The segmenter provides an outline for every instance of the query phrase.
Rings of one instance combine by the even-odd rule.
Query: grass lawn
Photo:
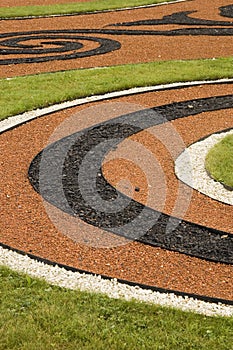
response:
[[[110,299],[106,296],[63,289],[12,271],[4,267],[0,267],[0,350],[71,350],[84,349],[171,350],[205,350],[233,350],[233,318],[209,317],[141,303]],[[0,119],[37,108],[48,106],[52,104],[77,98],[140,86],[144,86],[175,82],[224,78],[233,78],[232,57],[212,60],[168,61],[134,65],[129,65],[52,73],[8,79],[0,79]],[[141,1],[137,0],[127,1],[98,0],[90,3],[25,7],[0,8],[0,17],[9,17],[35,15],[43,15],[92,11],[120,7],[154,3],[156,1]]]
[[[171,0],[115,0],[98,0],[94,1],[87,2],[81,3],[76,3],[76,2],[64,4],[46,5],[34,6],[0,7],[0,18],[22,17],[33,16],[43,16],[67,14],[79,14],[83,13],[96,11],[111,10],[129,7],[148,5],[159,3],[173,1]]]
[[[51,286],[43,281],[13,272],[6,268],[0,266],[0,350],[50,350],[102,349],[119,350],[123,349],[130,350],[146,349],[151,350],[210,350],[233,350],[233,318],[207,317],[200,315],[133,301],[114,300],[102,295],[88,293],[63,289],[55,286]]]
[[[184,350],[220,349],[233,350],[233,318],[209,317],[141,303],[118,300],[112,300],[104,296],[53,287],[44,282],[12,272],[5,268],[0,268],[0,350],[67,349],[109,349],[114,350],[127,349]],[[60,101],[126,88],[179,81],[189,81],[199,79],[211,79],[232,77],[232,58],[211,60],[164,62],[111,67],[107,68],[79,70],[0,80],[1,91],[0,108],[1,118],[38,107],[42,107]]]
[[[208,153],[205,160],[205,165],[206,169],[211,176],[213,178],[217,181],[222,183],[227,186],[233,188],[233,135],[228,135],[219,142],[212,147]]]
[[[167,83],[226,78],[233,78],[233,58],[220,58],[214,60],[210,59],[204,60],[168,61],[156,62],[140,64],[122,65],[117,66],[92,69],[83,69],[68,71],[26,76],[9,79],[0,79],[0,119],[37,108],[45,107],[57,103],[78,98],[136,87],[148,86]]]

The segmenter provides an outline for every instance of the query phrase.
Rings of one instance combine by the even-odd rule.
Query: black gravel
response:
[[[220,7],[220,15],[224,17],[233,18],[233,5],[230,5],[226,6]]]
[[[78,217],[89,224],[128,238],[134,240],[197,257],[209,260],[233,264],[233,235],[172,217],[151,209],[131,199],[117,191],[104,178],[101,171],[102,161],[108,152],[112,150],[127,137],[149,127],[180,118],[205,112],[233,108],[233,95],[227,95],[173,103],[125,115],[70,135],[54,143],[39,153],[31,163],[28,173],[29,180],[36,191],[40,193],[45,200],[72,216]]]
[[[197,18],[190,17],[189,15],[194,14],[198,11],[183,11],[181,12],[177,12],[170,15],[165,16],[161,19],[140,20],[138,21],[128,22],[124,22],[113,24],[113,26],[138,26],[147,25],[145,26],[151,25],[155,26],[156,25],[165,25],[170,24],[187,25],[210,26],[232,26],[233,22],[229,21],[223,21],[209,20]],[[226,14],[232,13],[232,5],[221,8],[221,15]]]
[[[119,42],[111,39],[101,38],[91,36],[77,35],[78,32],[74,30],[49,30],[47,31],[43,30],[41,31],[35,31],[12,33],[4,33],[0,35],[0,56],[4,57],[0,60],[0,65],[18,64],[25,63],[35,63],[52,61],[57,60],[61,60],[74,59],[104,54],[121,48],[121,44]],[[98,47],[94,49],[83,51],[78,51],[84,46],[81,42],[84,40],[90,41],[98,43]],[[27,45],[26,43],[31,40],[37,40],[39,44],[31,45]],[[11,58],[4,58],[7,55],[15,55]],[[46,48],[46,45],[54,45],[54,47]],[[23,54],[30,57],[18,57]]]
[[[233,36],[233,21],[218,21],[202,19],[190,17],[190,15],[197,11],[184,11],[165,16],[161,19],[155,19],[109,24],[109,28],[99,29],[84,29],[52,30],[30,31],[22,32],[4,33],[0,34],[0,65],[47,62],[49,61],[75,59],[103,54],[120,49],[121,45],[120,42],[109,38],[104,38],[95,36],[99,34],[104,35],[132,35],[175,36],[198,36],[202,35],[213,36]],[[191,27],[185,28],[179,28],[172,30],[159,30],[119,29],[115,27],[138,27],[143,25],[150,26],[154,26],[163,25],[165,29],[170,24],[181,26],[186,25]],[[233,17],[233,5],[219,8],[220,14],[224,17]],[[86,40],[98,43],[98,47],[92,50],[80,51],[84,45],[82,40]],[[32,40],[37,40],[39,44],[26,44]],[[12,58],[5,58],[6,55],[12,55]],[[46,49],[46,45],[50,46]]]

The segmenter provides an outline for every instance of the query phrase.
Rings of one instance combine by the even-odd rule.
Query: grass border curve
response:
[[[127,2],[123,0],[111,0],[111,4],[108,0],[96,0],[88,2],[80,3],[72,3],[49,5],[26,6],[4,7],[0,7],[0,19],[16,19],[20,18],[52,16],[73,15],[83,14],[97,12],[117,10],[122,10],[127,8],[131,8],[143,6],[149,6],[158,5],[163,3],[165,4],[171,2],[178,2],[182,0],[173,1],[175,0],[127,0]]]

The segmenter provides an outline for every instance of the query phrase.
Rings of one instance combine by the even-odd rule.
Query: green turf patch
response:
[[[33,16],[44,16],[55,15],[76,14],[80,14],[90,12],[121,9],[125,8],[138,6],[155,4],[159,3],[173,1],[171,0],[126,0],[128,1],[120,0],[98,0],[89,2],[81,3],[70,3],[64,4],[29,6],[5,7],[0,7],[0,18],[24,17]]]
[[[166,61],[132,65],[123,65],[92,69],[84,69],[19,77],[8,79],[0,79],[0,120],[4,118],[37,108],[45,107],[53,104],[78,98],[136,87],[142,87],[160,84],[178,82],[183,82],[195,80],[204,80],[224,78],[229,78],[233,76],[233,58],[221,58],[213,60]]]
[[[233,135],[228,135],[215,145],[211,148],[206,157],[205,162],[205,166],[207,171],[210,175],[213,178],[217,181],[220,182],[226,186],[233,189]]]
[[[102,295],[69,290],[49,285],[43,281],[13,272],[0,266],[0,349],[15,350],[49,350],[53,349],[60,350],[94,349],[129,350],[143,349],[172,350],[207,350],[211,349],[226,350],[232,349],[233,339],[233,318],[215,317],[205,317],[205,316],[133,301],[115,300]]]
[[[119,350],[149,349],[162,350],[176,349],[189,350],[205,350],[210,349],[231,350],[233,342],[233,318],[208,317],[147,304],[120,300],[112,300],[102,295],[78,292],[55,287],[36,279],[15,273],[5,268],[0,268],[0,350],[35,350],[39,349],[48,350],[104,349]],[[54,73],[0,80],[0,119],[30,110],[77,98],[140,86],[144,86],[183,81],[229,78],[233,75],[232,58],[229,59],[178,61],[119,66],[105,68],[89,69]],[[44,6],[31,6],[4,8],[0,8],[0,17],[11,18],[9,17],[38,16],[97,11],[149,4],[164,1],[139,1],[135,0],[129,1],[117,0],[117,1],[100,0],[89,3],[79,3]]]

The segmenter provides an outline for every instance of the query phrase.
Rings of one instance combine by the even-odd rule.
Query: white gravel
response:
[[[0,265],[8,266],[11,269],[21,273],[25,273],[30,276],[40,278],[45,280],[52,285],[56,285],[70,289],[77,290],[99,293],[103,293],[111,298],[117,299],[136,300],[149,303],[176,308],[186,311],[190,311],[210,316],[233,316],[233,305],[228,305],[205,302],[188,297],[183,297],[172,294],[156,292],[149,289],[143,289],[137,286],[130,286],[126,284],[120,283],[115,279],[110,280],[101,278],[101,276],[69,271],[63,268],[42,263],[28,257],[28,256],[19,254],[13,251],[0,247]]]
[[[176,294],[155,292],[149,289],[143,289],[137,286],[133,287],[126,284],[120,283],[115,279],[111,280],[104,279],[100,276],[69,271],[59,267],[46,264],[30,258],[26,255],[19,254],[11,250],[0,247],[0,265],[9,267],[13,270],[30,275],[30,276],[45,279],[48,283],[71,289],[101,293],[105,294],[112,298],[123,298],[127,300],[136,299],[136,300],[180,309],[184,311],[190,311],[211,316],[233,316],[233,305],[226,305],[221,303],[217,303],[206,302],[191,298],[187,296],[186,297],[176,296]],[[232,82],[233,79],[222,79],[214,81],[201,81],[161,85],[142,88],[136,88],[115,93],[111,93],[99,96],[95,96],[55,105],[48,108],[40,109],[22,114],[5,120],[0,123],[0,132],[6,131],[21,124],[49,113],[93,101],[97,101],[143,92],[161,90],[177,87],[193,86],[202,84],[206,84]]]
[[[131,89],[120,91],[107,93],[102,95],[89,96],[89,97],[77,99],[74,100],[56,104],[52,106],[23,113],[19,115],[13,116],[4,120],[0,122],[0,132],[6,131],[14,127],[26,122],[34,119],[48,114],[54,112],[84,104],[94,102],[106,100],[114,98],[119,97],[141,93],[153,91],[157,91],[175,88],[189,87],[201,85],[228,83],[233,83],[233,79],[220,79],[218,80],[203,81],[181,82],[168,84],[164,84],[152,86],[131,88]],[[99,68],[92,68],[96,70],[103,69],[103,67]],[[10,80],[16,78],[5,78]]]
[[[227,190],[221,183],[217,182],[210,177],[207,173],[205,169],[205,158],[209,150],[218,142],[223,138],[228,135],[233,133],[233,128],[231,131],[213,134],[201,141],[197,142],[193,144],[184,151],[177,159],[175,163],[175,171],[178,178],[186,184],[198,191],[216,200],[223,202],[227,204],[233,205],[233,191]]]

